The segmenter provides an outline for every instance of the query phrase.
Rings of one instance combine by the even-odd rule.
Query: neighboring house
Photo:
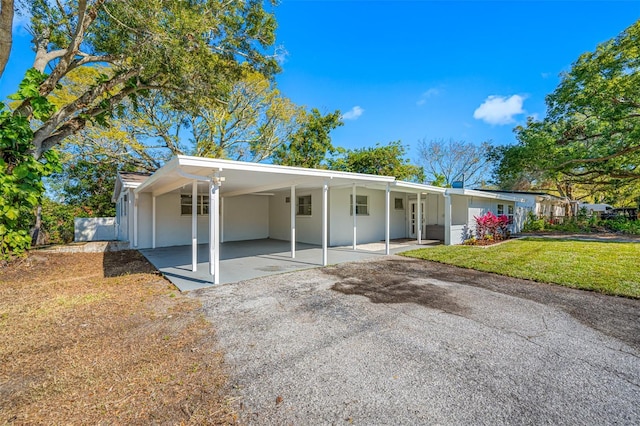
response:
[[[530,211],[536,218],[546,218],[551,221],[557,222],[561,222],[565,219],[566,212],[572,208],[572,204],[568,199],[541,192],[516,191],[498,190],[488,190],[482,189],[478,191],[506,195],[510,195],[519,199],[515,206],[515,212],[512,214],[513,218],[513,232],[519,232],[522,228]]]
[[[402,238],[443,240],[445,244],[460,244],[474,229],[474,217],[489,211],[499,214],[513,212],[516,200],[513,196],[463,189],[448,189],[427,185],[398,181],[393,177],[184,156],[177,156],[150,176],[128,173],[118,174],[113,198],[117,205],[117,239],[130,242],[131,248],[153,248],[191,244],[195,269],[195,249],[198,243],[209,243],[212,272],[216,269],[219,257],[219,244],[224,242],[268,238],[291,241],[291,255],[295,257],[295,242],[321,245],[323,249],[323,264],[326,264],[326,250],[328,246],[352,246],[355,250],[358,244],[385,241],[388,253],[390,239]]]
[[[584,208],[589,216],[595,214],[599,215],[605,213],[609,211],[614,210],[614,207],[608,204],[600,203],[593,204],[585,203],[579,203],[576,208],[578,212]]]

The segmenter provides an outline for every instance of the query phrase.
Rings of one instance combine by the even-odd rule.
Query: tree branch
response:
[[[14,0],[2,0],[0,4],[0,78],[3,73],[9,58],[12,45],[12,30],[14,14]]]

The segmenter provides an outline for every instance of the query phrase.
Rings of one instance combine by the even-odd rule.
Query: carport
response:
[[[318,267],[323,265],[318,261],[321,255],[322,247],[316,245],[297,243],[295,260],[291,258],[289,241],[264,239],[259,240],[227,242],[220,245],[220,266],[224,271],[220,278],[220,283],[231,283],[281,273]],[[208,287],[212,285],[208,261],[208,244],[197,244],[197,269],[192,269],[192,246],[176,246],[139,250],[143,255],[168,279],[182,291],[188,291]],[[354,251],[349,247],[333,247],[328,249],[328,264],[336,264],[384,256],[385,252],[384,242],[361,245],[358,251]],[[423,241],[423,245],[418,246],[415,241],[390,241],[389,246],[390,254],[440,243],[437,241]]]
[[[233,261],[239,266],[256,245],[272,252],[260,254],[285,262],[273,267],[279,270],[290,270],[313,265],[323,265],[361,258],[360,247],[363,243],[384,241],[382,254],[391,254],[393,234],[405,237],[405,213],[392,210],[392,196],[418,195],[432,193],[444,198],[444,188],[396,182],[394,177],[241,162],[197,157],[177,156],[134,189],[126,207],[119,210],[131,212],[132,231],[130,240],[133,248],[144,249],[153,264],[154,252],[160,264],[173,257],[170,274],[179,275],[190,272],[193,280],[217,283],[238,281],[236,272],[244,269],[231,267]],[[257,213],[261,200],[280,196],[277,212],[268,206],[265,214]],[[372,197],[375,191],[376,204],[361,206],[358,200],[366,193]],[[268,233],[251,232],[266,217]],[[280,240],[278,244],[256,244],[260,239],[285,240],[286,250]],[[190,223],[190,245],[186,246],[187,219]],[[346,238],[350,247],[329,250],[330,245],[345,245]],[[313,200],[313,206],[303,204],[303,195]],[[271,232],[274,220],[281,224],[277,232]],[[402,232],[397,231],[398,218],[402,219]],[[304,213],[313,211],[313,222]],[[329,189],[334,195],[339,193],[340,197],[330,198]],[[361,208],[367,209],[364,217],[359,213]],[[416,238],[419,244],[422,238],[419,232]],[[390,230],[392,219],[396,231]],[[235,253],[233,259],[224,252]],[[309,233],[316,235],[310,242]],[[355,208],[358,214],[351,214]]]

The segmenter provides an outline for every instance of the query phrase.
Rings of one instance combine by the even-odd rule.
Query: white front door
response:
[[[409,238],[417,238],[418,216],[418,207],[417,200],[413,200],[415,201],[410,201],[410,210],[409,233]],[[425,205],[424,201],[421,201],[421,212],[422,220],[421,219],[422,226],[422,238],[424,238],[426,233],[425,209]]]

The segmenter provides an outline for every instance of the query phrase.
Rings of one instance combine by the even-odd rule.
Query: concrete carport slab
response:
[[[220,284],[236,282],[282,273],[318,267],[322,266],[322,247],[310,244],[296,243],[296,258],[291,259],[290,242],[270,239],[228,242],[220,244]],[[213,286],[212,277],[209,273],[208,252],[208,244],[199,244],[197,271],[193,272],[191,264],[191,246],[177,246],[152,249],[139,250],[156,268],[182,292]],[[334,247],[328,249],[328,264],[336,264],[384,256],[384,243],[359,245],[357,252],[348,247]],[[405,241],[391,242],[390,250],[393,254],[438,243],[438,241],[423,240],[423,245],[417,245],[415,241]]]

